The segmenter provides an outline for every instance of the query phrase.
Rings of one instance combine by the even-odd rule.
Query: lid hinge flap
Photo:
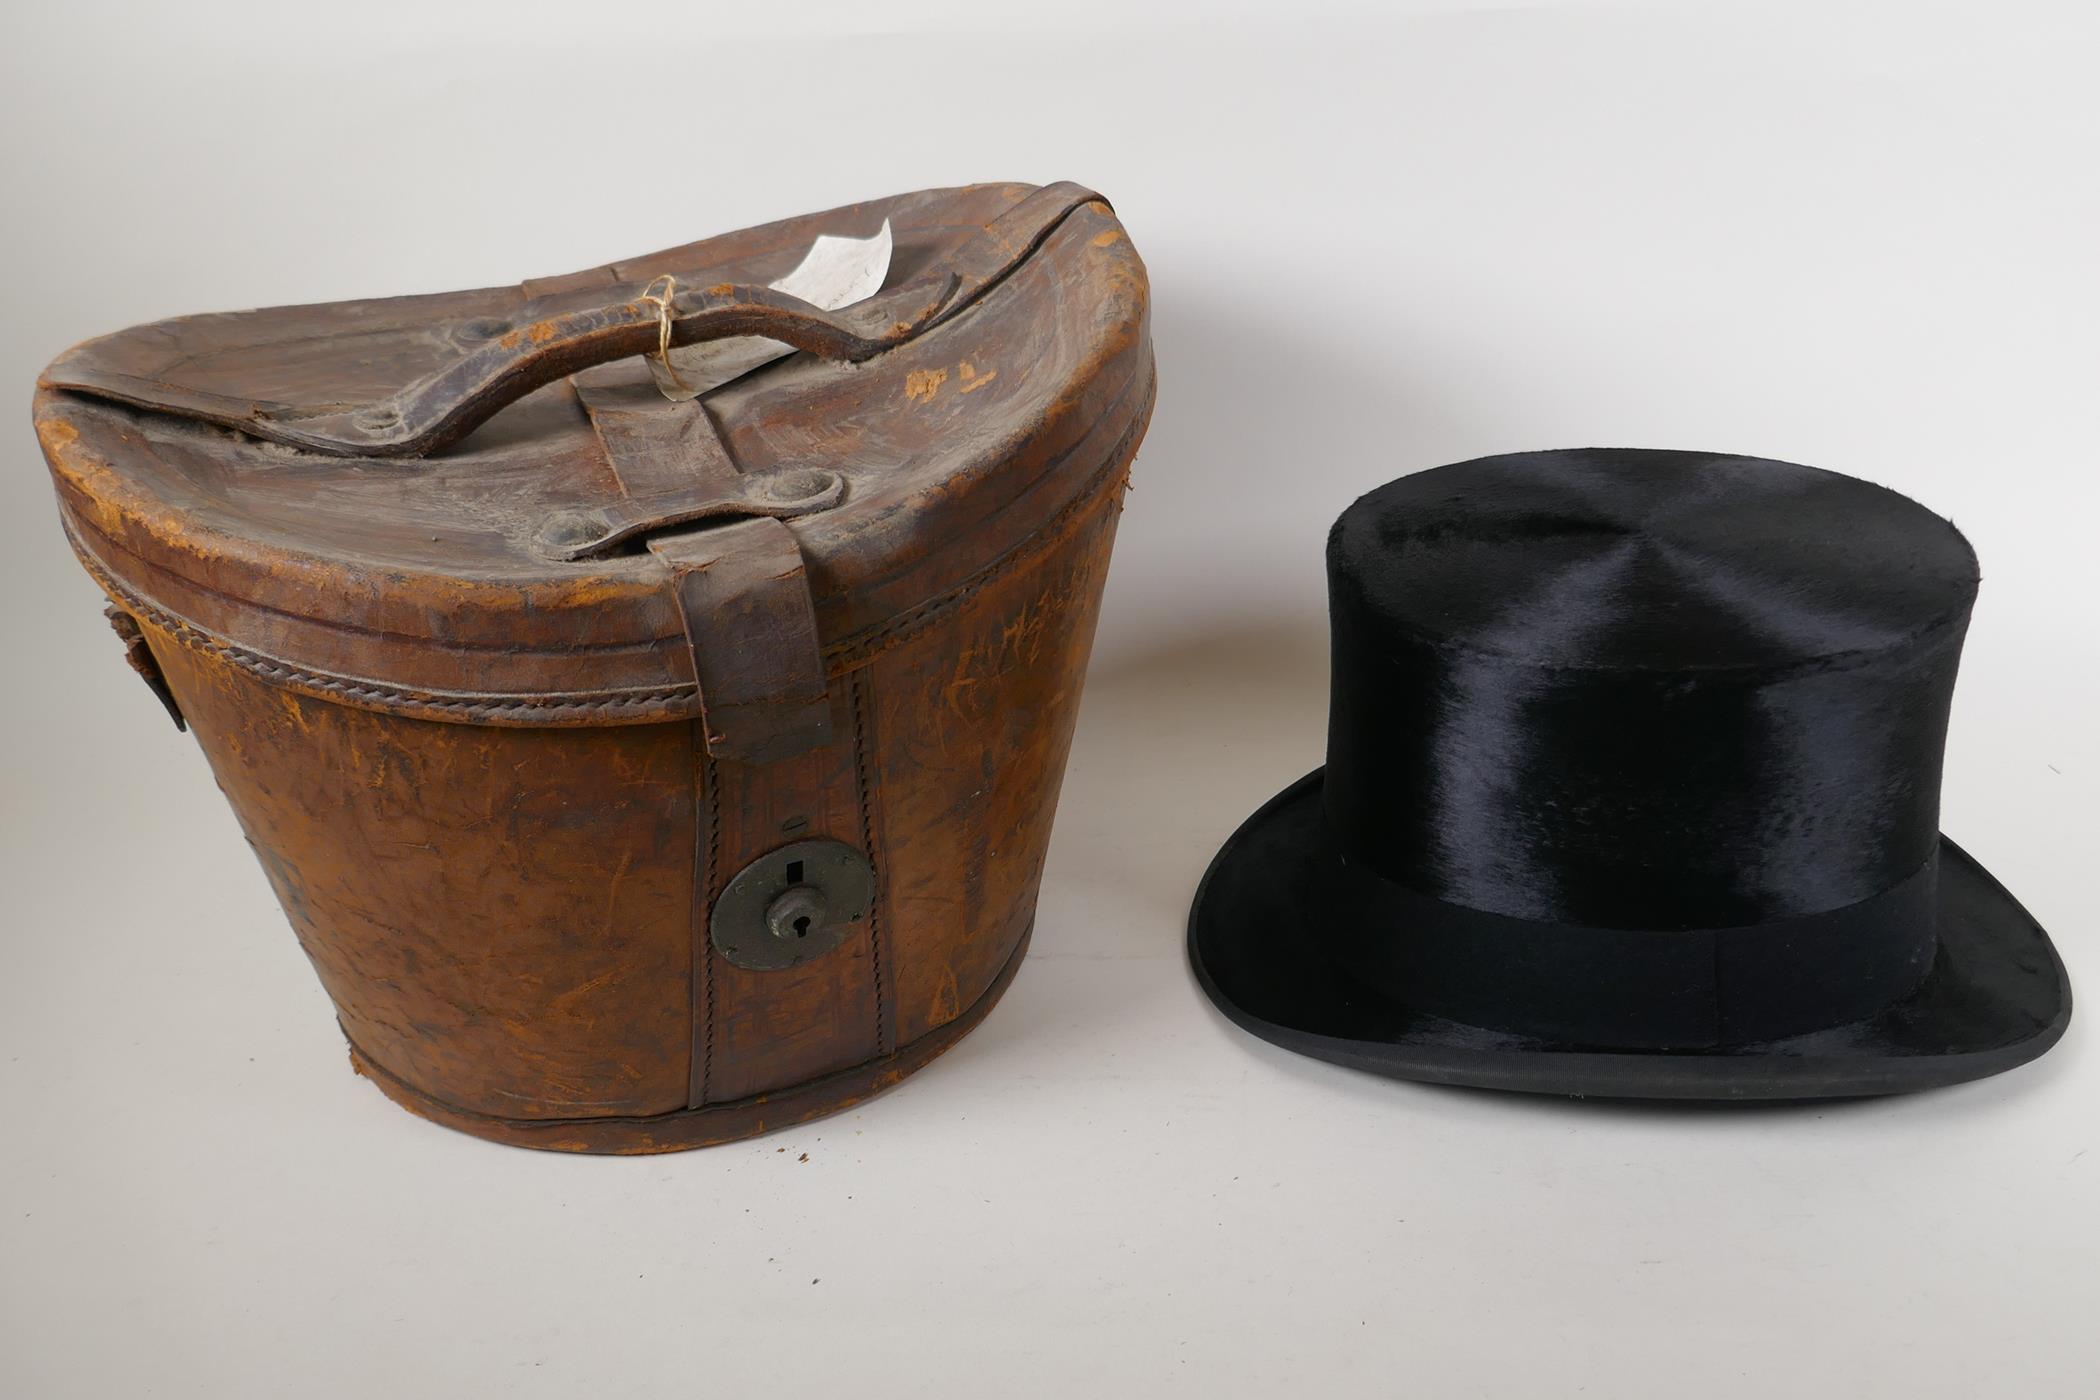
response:
[[[125,646],[127,663],[145,683],[165,709],[179,731],[187,731],[187,722],[159,663],[147,643],[143,630],[136,618],[122,607],[113,603],[105,608],[105,616]]]

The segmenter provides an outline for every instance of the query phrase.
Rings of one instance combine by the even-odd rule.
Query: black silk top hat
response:
[[[1974,552],[1952,525],[1896,492],[1823,470],[1757,458],[1658,451],[1572,450],[1492,457],[1411,475],[1365,495],[1342,514],[1328,541],[1333,670],[1327,765],[1272,799],[1231,837],[1204,879],[1191,914],[1190,955],[1199,983],[1246,1030],[1296,1052],[1401,1078],[1483,1087],[1637,1098],[1823,1098],[1913,1090],[1991,1075],[2037,1057],[2060,1037],[2071,1013],[2068,979],[2046,934],[1999,883],[1938,830],[1942,758],[1959,655],[1980,578]]]

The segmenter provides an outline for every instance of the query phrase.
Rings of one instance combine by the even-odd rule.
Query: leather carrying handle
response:
[[[663,342],[664,309],[637,289],[629,297],[592,307],[532,320],[529,307],[520,325],[433,374],[355,410],[317,414],[260,414],[244,427],[253,434],[325,454],[389,457],[426,456],[451,445],[505,406],[547,383],[592,366],[656,351]],[[834,313],[768,288],[732,283],[676,293],[669,305],[669,344],[674,347],[736,336],[763,336],[831,360],[858,362],[895,347],[924,327],[949,303],[959,279],[952,273],[908,285]]]
[[[42,384],[235,429],[252,436],[331,456],[422,457],[454,444],[506,405],[547,383],[595,365],[656,351],[663,340],[663,307],[645,295],[652,282],[635,282],[621,289],[614,300],[579,310],[545,299],[527,300],[492,340],[382,398],[356,405],[261,402],[190,387],[159,372],[141,374],[98,361],[94,341],[62,357],[48,369]],[[671,298],[669,340],[674,347],[731,336],[763,336],[833,360],[861,361],[895,347],[959,313],[1029,257],[1074,209],[1104,200],[1098,193],[1068,181],[1036,188],[966,239],[943,267],[854,306],[831,312],[768,288],[733,283],[684,291]],[[463,326],[439,321],[429,332],[456,338]]]

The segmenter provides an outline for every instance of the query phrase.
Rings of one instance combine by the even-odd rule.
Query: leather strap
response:
[[[571,382],[591,419],[624,498],[599,510],[570,540],[549,542],[550,551],[575,558],[667,524],[706,522],[708,528],[649,540],[649,549],[670,568],[672,591],[680,609],[699,693],[705,748],[711,757],[763,763],[829,742],[830,709],[813,602],[795,536],[769,514],[745,509],[756,479],[741,475],[703,401],[666,401],[634,360],[580,372]],[[843,488],[835,473],[822,473],[834,488]]]
[[[831,710],[813,600],[795,536],[777,518],[828,508],[843,497],[843,483],[836,473],[814,468],[755,479],[740,473],[704,400],[666,401],[632,358],[582,369],[570,376],[624,494],[621,501],[554,525],[541,545],[560,558],[582,558],[656,529],[706,522],[709,528],[649,540],[648,548],[671,569],[699,691],[706,750],[712,758],[759,762],[778,760],[831,741]],[[1073,186],[1052,186],[1033,192],[963,246],[949,264],[893,295],[906,301],[925,300],[924,291],[938,283],[944,294],[912,323],[892,326],[894,334],[913,335],[962,309],[1031,253],[1070,210],[1099,197]],[[587,289],[588,285],[527,284],[528,296]]]
[[[666,401],[633,358],[578,369],[570,381],[588,413],[623,493],[620,501],[551,525],[541,544],[558,558],[579,559],[658,529],[705,523],[708,528],[649,540],[648,548],[670,568],[698,685],[707,753],[713,758],[765,763],[830,742],[831,712],[813,601],[799,547],[779,518],[828,508],[844,496],[839,475],[817,467],[756,478],[740,473],[704,400]],[[1099,197],[1075,185],[1054,185],[1032,192],[962,246],[947,263],[882,299],[885,304],[921,307],[910,319],[892,322],[882,334],[901,341],[957,313],[1026,258],[1071,210]],[[589,280],[565,279],[525,285],[527,297],[591,290]]]
[[[649,541],[649,550],[668,566],[691,650],[709,755],[752,763],[775,761],[831,741],[831,715],[825,669],[805,565],[793,533],[778,519],[760,517]]]

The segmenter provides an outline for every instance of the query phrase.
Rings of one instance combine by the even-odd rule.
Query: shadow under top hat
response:
[[[1336,523],[1328,548],[1334,674],[1326,766],[1257,812],[1217,857],[1191,915],[1191,957],[1203,986],[1235,1021],[1288,1048],[1402,1077],[1493,1087],[1648,1097],[1819,1097],[1918,1088],[1996,1073],[2046,1050],[2069,1019],[2069,989],[2049,940],[2009,895],[1938,831],[1941,762],[1959,655],[1979,579],[1975,555],[1953,526],[1895,492],[1826,471],[1759,459],[1691,453],[1584,450],[1493,457],[1405,477],[1359,499]]]

